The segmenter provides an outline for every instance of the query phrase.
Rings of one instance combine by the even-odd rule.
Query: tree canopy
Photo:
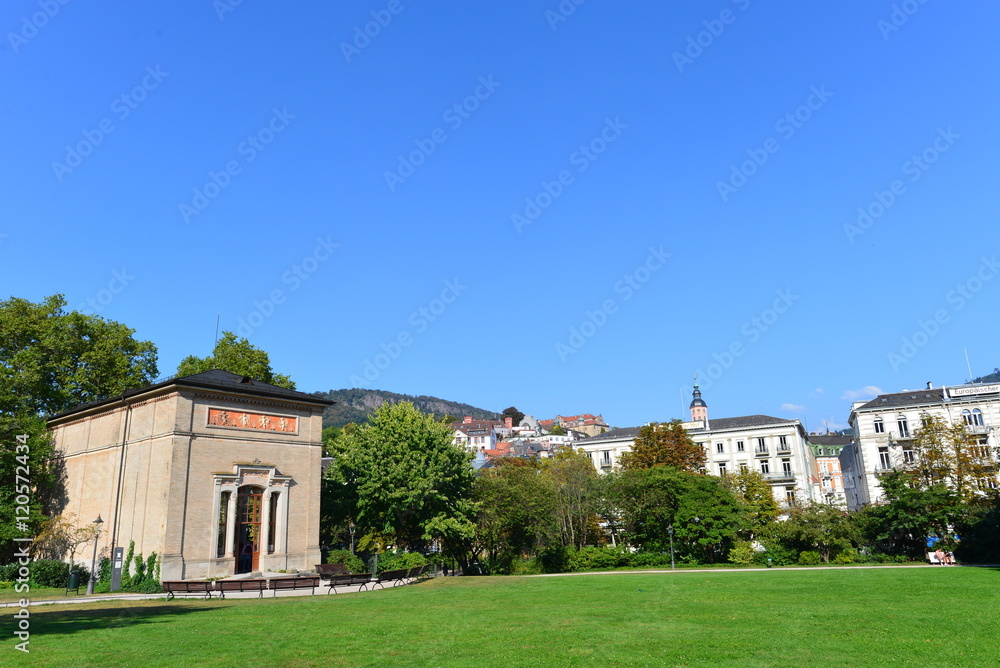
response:
[[[376,532],[402,547],[420,549],[433,540],[461,542],[472,538],[475,505],[470,499],[474,475],[471,466],[472,455],[455,445],[449,428],[415,409],[410,402],[382,404],[370,418],[369,423],[344,432],[329,445],[335,461],[327,470],[327,477],[334,481],[331,492],[343,495],[353,519],[362,530]]]
[[[296,386],[289,376],[275,373],[272,369],[268,353],[254,346],[245,338],[239,338],[232,332],[224,331],[222,336],[215,345],[212,356],[201,358],[192,355],[184,358],[176,370],[179,376],[191,375],[215,369],[220,369],[252,378],[267,383],[294,390]]]
[[[150,383],[157,376],[156,349],[152,343],[133,339],[134,331],[122,324],[93,315],[65,311],[66,299],[57,293],[36,304],[19,297],[0,302],[0,470],[12,473],[0,480],[0,513],[9,518],[15,517],[14,508],[17,492],[15,472],[17,466],[28,467],[33,488],[29,517],[25,520],[30,532],[37,534],[47,512],[61,509],[49,507],[59,498],[60,462],[53,459],[51,436],[47,430],[46,417],[65,411],[76,405],[102,399]],[[8,549],[14,537],[24,535],[13,522],[4,522],[0,527],[0,548]]]
[[[654,423],[642,427],[631,451],[622,454],[619,461],[624,470],[650,468],[657,465],[663,465],[694,473],[704,473],[707,458],[704,449],[692,440],[678,419],[666,424]]]
[[[519,426],[525,416],[524,412],[519,411],[516,407],[512,406],[502,410],[502,417],[512,417],[512,426]]]

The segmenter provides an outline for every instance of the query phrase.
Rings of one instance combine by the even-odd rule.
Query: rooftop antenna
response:
[[[683,422],[684,415],[684,398],[683,389],[682,385],[679,389],[679,395],[680,415]]]
[[[969,356],[968,358],[967,348],[963,348],[964,351],[967,364],[967,367],[969,375],[969,382],[971,383],[973,380],[973,376],[971,370],[971,366],[969,362]]]
[[[221,314],[217,314],[217,321],[215,333],[215,339],[213,345],[213,351],[215,346],[218,342],[219,325],[220,323]]]

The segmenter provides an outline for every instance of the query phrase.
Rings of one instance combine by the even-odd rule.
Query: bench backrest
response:
[[[315,565],[315,569],[318,574],[323,576],[345,574],[349,574],[350,570],[342,563],[335,564],[319,564]]]

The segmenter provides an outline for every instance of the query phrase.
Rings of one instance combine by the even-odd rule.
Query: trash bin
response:
[[[79,582],[80,580],[78,571],[75,570],[70,573],[69,579],[69,583],[67,587],[67,591],[72,590],[78,590],[80,585]]]

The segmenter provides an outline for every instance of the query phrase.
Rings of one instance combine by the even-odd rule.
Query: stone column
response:
[[[269,486],[262,494],[261,530],[260,551],[262,555],[272,554],[268,549],[270,538],[269,532],[270,526],[270,501],[272,490]]]
[[[238,492],[237,490],[225,490],[230,492],[228,506],[226,515],[227,519],[226,529],[225,552],[224,557],[234,557],[235,547],[234,543],[235,539],[236,511]]]

